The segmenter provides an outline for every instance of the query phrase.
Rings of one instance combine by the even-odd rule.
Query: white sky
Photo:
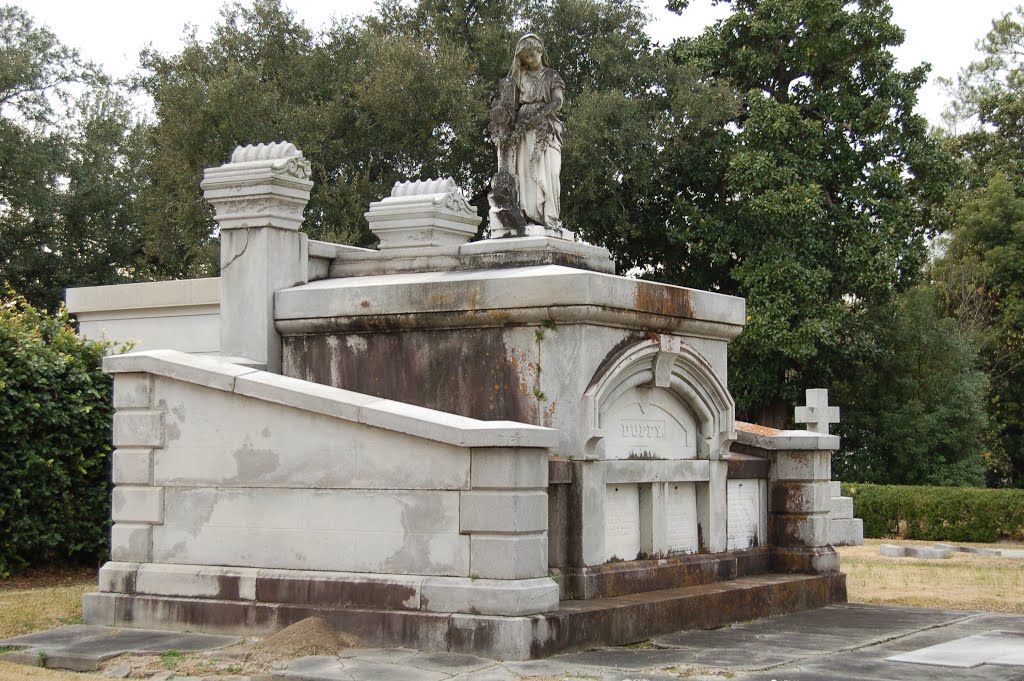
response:
[[[148,44],[165,53],[177,51],[186,24],[197,25],[200,37],[209,37],[209,29],[219,17],[220,0],[139,1],[135,0],[6,0],[27,9],[37,23],[50,27],[62,42],[78,49],[85,58],[101,64],[111,76],[124,76],[135,68],[139,51]],[[896,52],[900,68],[906,69],[923,62],[932,64],[931,81],[921,92],[918,110],[937,126],[947,97],[933,82],[937,76],[954,77],[960,69],[976,58],[975,43],[990,29],[992,19],[1014,8],[1020,0],[891,0],[895,23],[906,30],[906,43]],[[712,0],[693,0],[689,9],[681,17],[664,10],[662,0],[646,0],[645,4],[653,19],[648,29],[653,38],[666,43],[676,36],[697,34],[708,24],[727,14],[727,5],[712,6]],[[315,29],[328,24],[332,16],[362,14],[372,11],[375,0],[343,0],[339,3],[320,0],[283,0],[308,27]]]

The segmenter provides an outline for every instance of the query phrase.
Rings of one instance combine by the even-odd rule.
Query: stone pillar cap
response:
[[[369,211],[365,215],[371,230],[380,240],[379,248],[383,250],[394,248],[454,246],[464,243],[475,235],[481,218],[451,177],[425,180],[398,182],[394,185],[390,196],[370,204]]]

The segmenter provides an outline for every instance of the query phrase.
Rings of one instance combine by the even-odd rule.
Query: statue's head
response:
[[[515,77],[521,68],[535,69],[541,66],[549,67],[550,65],[544,46],[543,40],[537,35],[533,33],[528,33],[518,40],[514,53],[512,65],[509,73],[509,77]]]

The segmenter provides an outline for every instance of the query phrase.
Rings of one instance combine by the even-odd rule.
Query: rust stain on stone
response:
[[[783,431],[765,426],[738,421],[736,421],[735,426],[737,431],[749,433],[769,437],[779,436]]]
[[[523,389],[523,358],[516,356],[507,348],[502,328],[453,329],[365,333],[358,345],[346,342],[353,334],[340,333],[287,337],[284,342],[285,366],[297,369],[295,377],[323,384],[484,420],[510,420],[536,424],[538,404],[532,393]]]
[[[691,292],[687,289],[673,286],[643,282],[637,282],[634,300],[634,310],[676,317],[693,318],[694,314],[691,297]]]

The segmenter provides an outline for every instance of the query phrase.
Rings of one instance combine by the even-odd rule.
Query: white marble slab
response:
[[[615,558],[623,560],[634,560],[640,552],[640,523],[639,484],[614,484],[607,486],[605,506],[606,519],[605,526],[605,537],[606,561]]]

